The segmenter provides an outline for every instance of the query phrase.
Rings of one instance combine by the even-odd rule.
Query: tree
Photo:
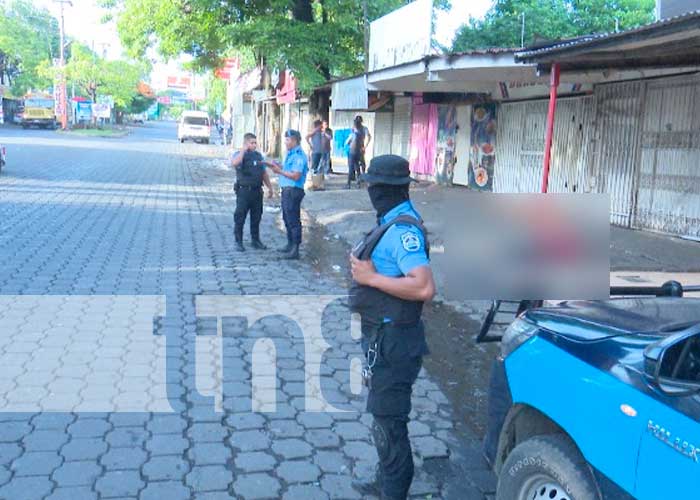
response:
[[[520,47],[521,41],[522,15],[525,14],[525,46],[539,38],[555,40],[596,33],[615,31],[617,22],[619,29],[627,29],[653,21],[655,0],[497,0],[483,19],[472,18],[458,31],[453,44],[453,51],[458,52],[491,47]]]
[[[53,84],[40,69],[50,64],[53,57],[57,57],[59,42],[58,22],[47,10],[34,7],[31,2],[24,0],[16,0],[9,4],[0,3],[0,83],[10,83],[14,94],[21,95],[30,89],[45,88]]]
[[[363,69],[364,52],[363,43],[364,26],[362,0],[103,0],[101,4],[115,11],[120,38],[132,57],[143,57],[149,47],[155,47],[165,58],[172,58],[184,53],[193,56],[192,69],[210,69],[219,66],[222,55],[231,50],[242,50],[252,52],[256,62],[262,61],[279,69],[292,69],[302,89],[312,87],[334,76],[360,73]],[[367,0],[369,20],[375,19],[405,4],[407,0]],[[448,0],[439,0],[442,7],[449,5]]]

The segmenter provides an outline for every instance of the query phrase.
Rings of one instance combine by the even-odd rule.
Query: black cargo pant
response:
[[[378,477],[384,497],[393,500],[404,500],[407,496],[414,474],[414,464],[407,426],[411,409],[411,400],[412,388],[422,366],[422,356],[428,353],[422,321],[412,326],[402,326],[387,324],[380,329],[377,339],[379,350],[373,372],[366,409],[373,415],[372,435],[379,459]],[[363,336],[363,347],[366,353],[372,339]]]
[[[302,238],[302,226],[300,212],[301,203],[305,195],[304,189],[296,187],[283,187],[281,197],[281,205],[282,213],[287,235],[288,242],[295,245],[300,245]]]
[[[243,228],[248,214],[250,211],[250,229],[251,239],[255,241],[260,239],[259,229],[263,208],[263,194],[261,186],[244,186],[240,185],[236,187],[236,208],[234,214],[234,234],[237,242],[242,242],[243,238]]]

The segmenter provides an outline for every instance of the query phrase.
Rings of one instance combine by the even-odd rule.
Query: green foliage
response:
[[[221,113],[225,108],[226,98],[226,82],[210,74],[207,81],[207,98],[205,102],[206,109],[211,116],[217,115],[217,107]]]
[[[51,59],[58,57],[59,49],[59,33],[57,20],[45,9],[36,8],[32,3],[26,0],[15,0],[10,3],[0,2],[0,78],[11,85],[13,94],[22,96],[28,89],[45,89],[53,84],[41,68],[51,64]]]
[[[655,0],[497,0],[483,19],[471,19],[458,31],[453,44],[453,51],[457,52],[490,47],[520,47],[522,16],[525,12],[525,46],[539,38],[554,40],[596,33],[611,32],[615,31],[617,18],[620,30],[631,28],[653,21]]]
[[[363,70],[364,50],[363,0],[103,0],[103,4],[115,10],[120,38],[132,57],[143,57],[149,47],[155,47],[162,56],[172,59],[183,53],[193,56],[192,69],[199,70],[216,68],[224,55],[235,49],[251,55],[253,63],[262,59],[268,64],[279,69],[289,68],[294,72],[302,89],[308,89],[331,77],[358,73]],[[407,0],[367,0],[369,21],[375,19],[407,3]],[[439,0],[439,6],[449,7],[449,0]]]

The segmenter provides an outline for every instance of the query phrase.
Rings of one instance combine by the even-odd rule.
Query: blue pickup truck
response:
[[[485,455],[498,476],[497,500],[628,500],[700,499],[700,299],[683,297],[683,287],[674,281],[659,288],[623,288],[611,292],[626,296],[603,301],[571,301],[548,307],[533,301],[517,303],[516,318],[499,337],[492,330],[505,304],[495,302],[482,328],[479,341],[500,340],[502,350],[495,361],[490,379],[489,426],[484,443]]]

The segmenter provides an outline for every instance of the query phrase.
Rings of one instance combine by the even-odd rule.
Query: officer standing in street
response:
[[[435,286],[429,260],[429,247],[424,226],[409,198],[409,164],[404,158],[394,155],[384,155],[373,158],[363,180],[367,182],[369,196],[377,215],[377,225],[352,251],[350,260],[353,282],[350,294],[350,308],[361,315],[362,343],[366,358],[362,380],[369,389],[367,409],[373,416],[372,434],[379,458],[376,477],[367,482],[353,484],[363,495],[374,495],[387,500],[405,500],[415,473],[407,426],[411,409],[412,388],[422,366],[422,357],[429,352],[421,319],[423,303],[432,299],[435,293]]]
[[[287,234],[287,245],[280,249],[283,259],[299,259],[299,252],[302,236],[302,229],[300,209],[302,201],[305,195],[304,186],[308,169],[308,162],[307,157],[301,147],[301,134],[296,130],[289,129],[285,133],[285,145],[288,151],[283,166],[273,162],[265,162],[279,177],[279,184],[282,191],[281,198],[281,206]]]
[[[250,212],[250,224],[251,244],[253,248],[263,250],[267,248],[261,241],[259,228],[263,209],[263,192],[262,188],[263,182],[268,190],[268,197],[271,197],[273,192],[270,180],[265,167],[263,156],[257,150],[257,139],[255,135],[247,132],[244,136],[244,146],[232,156],[231,166],[236,169],[236,180],[234,186],[234,190],[236,194],[236,208],[234,214],[234,231],[237,250],[242,252],[246,250],[243,244],[243,229],[248,212]]]

